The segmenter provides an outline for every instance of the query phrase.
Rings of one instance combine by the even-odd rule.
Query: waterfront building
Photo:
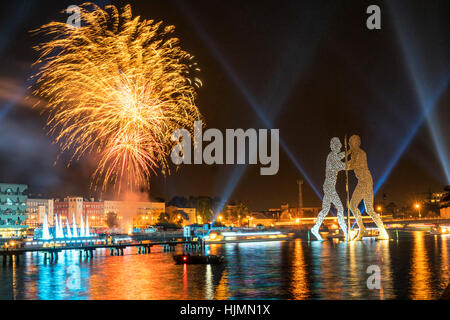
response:
[[[272,227],[278,222],[278,218],[279,214],[269,211],[263,211],[259,212],[252,212],[250,216],[250,222],[252,227],[261,226],[268,227]]]
[[[81,197],[74,197],[70,196],[72,197],[67,197],[62,200],[56,199],[54,203],[54,213],[62,217],[65,221],[67,217],[71,223],[73,218],[75,215],[76,224],[79,225],[80,223],[80,218],[83,211],[83,203],[84,199]],[[53,220],[49,220],[49,223],[53,223]]]
[[[26,213],[27,211],[28,217],[26,223],[29,227],[34,228],[40,227],[42,225],[45,215],[47,215],[47,221],[54,222],[54,199],[34,198],[27,198],[27,208]]]
[[[86,199],[82,197],[70,196],[62,200],[56,199],[53,204],[53,211],[48,221],[52,226],[54,222],[53,215],[61,216],[63,225],[67,222],[66,217],[72,224],[75,215],[76,224],[80,225],[80,219],[82,215],[84,221],[89,218],[89,226],[92,228],[103,228],[107,227],[107,219],[108,213],[116,213],[119,224],[124,220],[124,216],[129,221],[137,219],[153,224],[157,222],[160,214],[165,212],[165,202],[113,201],[108,200],[102,201],[96,201],[94,198]],[[43,205],[43,202],[33,201],[33,209]],[[42,218],[40,217],[37,224],[42,223]],[[31,212],[39,211],[37,208]]]
[[[449,207],[445,207],[440,209],[440,216],[441,218],[450,219],[450,205]]]
[[[302,223],[302,219],[315,218],[318,214],[321,209],[320,207],[302,207],[302,218],[299,218],[297,214],[298,212],[298,208],[291,208],[287,205],[283,205],[279,208],[275,208],[262,211],[255,211],[251,213],[248,217],[244,217],[243,221],[242,221],[244,225],[248,225],[252,227],[262,226],[266,227],[287,226],[297,225]]]
[[[440,212],[441,202],[445,194],[444,192],[432,192],[428,193],[424,200],[422,204],[423,208],[422,212],[422,216],[439,216]]]
[[[93,198],[89,199],[85,199],[82,197],[67,197],[62,200],[56,200],[54,203],[54,211],[58,216],[61,215],[64,224],[67,217],[71,224],[74,216],[78,226],[81,221],[81,215],[83,215],[83,221],[86,221],[86,218],[89,217],[89,223],[90,227],[105,227],[104,201],[95,201]],[[53,220],[49,220],[51,224]]]
[[[124,210],[122,201],[117,201],[105,200],[104,203],[104,210],[105,214],[112,213],[114,213],[118,215]]]
[[[166,207],[164,202],[138,201],[116,201],[104,200],[104,211],[105,219],[108,214],[112,213],[116,214],[119,221],[119,223],[126,220],[136,228],[145,228],[158,222],[159,216],[163,213],[165,213]]]
[[[159,220],[160,215],[166,213],[166,207],[164,202],[128,202],[123,204],[123,207],[128,209],[133,215],[133,227],[138,228],[147,228],[157,223]]]
[[[159,217],[160,214],[165,212],[166,206],[165,207],[165,202],[137,202],[136,205],[136,213],[137,215],[141,214],[145,214]]]
[[[27,218],[26,210],[27,206],[27,196],[24,192],[28,189],[28,186],[23,184],[14,184],[0,183],[0,236],[6,238],[24,236],[26,233],[27,225],[23,225]]]
[[[104,202],[102,201],[96,201],[92,198],[88,201],[83,201],[82,210],[84,217],[88,218],[89,220],[89,226],[92,228],[104,228],[106,225],[106,217],[104,211]]]

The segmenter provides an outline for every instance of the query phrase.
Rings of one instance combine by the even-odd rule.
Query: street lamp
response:
[[[377,212],[381,213],[380,214],[381,219],[382,217],[382,207],[381,206],[377,206]]]
[[[421,207],[419,203],[416,203],[415,206],[416,209],[418,210],[419,218],[421,218],[421,209],[420,211]]]

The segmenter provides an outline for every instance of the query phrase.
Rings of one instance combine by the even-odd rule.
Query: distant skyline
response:
[[[145,19],[163,20],[165,24],[173,24],[183,46],[195,55],[204,85],[199,91],[198,106],[205,119],[205,128],[217,128],[224,132],[228,128],[279,129],[284,144],[280,148],[280,165],[278,175],[260,176],[260,165],[185,165],[165,178],[161,173],[151,180],[151,198],[161,197],[168,201],[175,196],[209,196],[243,202],[254,210],[279,207],[283,202],[297,207],[297,179],[305,179],[303,198],[305,207],[321,205],[316,191],[321,195],[330,138],[337,136],[343,141],[345,135],[359,134],[377,187],[376,202],[386,193],[386,202],[395,202],[400,206],[413,202],[415,195],[430,191],[441,191],[449,182],[447,175],[450,148],[449,109],[450,42],[449,1],[360,1],[351,3],[344,1],[283,1],[283,5],[270,1],[247,2],[235,1],[130,1],[92,1],[100,5],[113,4],[120,7],[129,2],[135,14]],[[69,5],[85,1],[15,1],[4,4],[1,15],[0,46],[0,182],[28,184],[30,193],[54,196],[74,195],[112,198],[110,194],[103,195],[89,191],[90,177],[96,162],[96,156],[75,161],[67,168],[71,155],[62,154],[45,127],[46,116],[31,108],[33,101],[27,78],[36,71],[30,67],[37,56],[32,47],[42,41],[42,37],[31,35],[29,31],[53,20],[65,21],[66,17],[61,11]],[[382,11],[382,30],[369,31],[365,26],[366,9],[369,4],[378,4]],[[337,189],[343,200],[345,196],[345,174],[339,173]],[[350,173],[351,191],[357,179]]]

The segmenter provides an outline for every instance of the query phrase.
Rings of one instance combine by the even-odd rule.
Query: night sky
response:
[[[450,41],[450,1],[310,1],[153,0],[149,1],[93,1],[100,5],[113,4],[120,7],[130,2],[135,15],[175,25],[182,47],[196,56],[204,85],[199,91],[198,106],[206,122],[206,128],[217,128],[224,132],[228,128],[279,128],[282,141],[279,173],[273,176],[259,176],[260,165],[185,166],[165,178],[161,175],[151,179],[151,196],[169,199],[174,196],[217,196],[233,201],[242,201],[253,209],[275,208],[287,201],[292,207],[297,205],[297,179],[304,179],[304,206],[317,206],[320,202],[317,192],[321,195],[330,138],[359,134],[373,175],[377,201],[385,194],[387,202],[394,201],[401,206],[410,203],[417,193],[440,190],[449,183],[450,122]],[[46,117],[30,107],[33,101],[26,79],[35,71],[30,67],[37,55],[31,48],[43,39],[28,32],[52,20],[65,21],[68,15],[60,12],[69,5],[85,1],[66,1],[12,1],[2,5],[0,27],[0,182],[29,183],[29,192],[56,196],[72,195],[95,196],[89,189],[89,182],[95,163],[86,158],[66,168],[68,155],[63,155],[56,161],[60,152],[45,128]],[[366,8],[373,3],[379,5],[382,12],[382,30],[366,29]],[[338,190],[343,195],[345,176],[342,172],[338,178]],[[350,177],[353,186],[356,179],[351,172]]]

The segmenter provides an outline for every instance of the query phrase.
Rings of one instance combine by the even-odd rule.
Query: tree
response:
[[[249,215],[249,211],[248,207],[243,204],[244,203],[240,203],[237,205],[232,207],[230,214],[230,217],[227,217],[227,218],[232,220],[234,224],[235,223],[240,224],[240,221],[244,218],[245,218]]]
[[[108,212],[107,214],[106,221],[107,226],[111,229],[119,226],[119,222],[118,220],[117,213],[113,212]]]
[[[203,223],[210,221],[211,221],[213,213],[212,208],[212,203],[211,198],[207,197],[199,197],[197,201],[196,211],[198,215],[202,218]]]
[[[170,219],[170,215],[167,213],[165,212],[160,214],[158,219],[158,223],[168,223]]]
[[[176,206],[174,207],[182,208],[187,206],[188,201],[185,197],[179,196],[175,196],[168,202],[168,206]]]

